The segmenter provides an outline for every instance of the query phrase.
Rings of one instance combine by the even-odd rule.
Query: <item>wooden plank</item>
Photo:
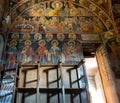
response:
[[[63,88],[39,88],[40,93],[60,93],[62,89]],[[73,94],[80,93],[86,89],[83,88],[65,88],[65,93],[68,94]],[[20,93],[27,93],[32,92],[36,93],[36,88],[19,88],[16,90]]]

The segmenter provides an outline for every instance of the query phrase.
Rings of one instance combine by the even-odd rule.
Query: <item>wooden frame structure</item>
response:
[[[78,65],[67,65],[60,62],[58,65],[49,65],[31,64],[33,65],[28,64],[19,66],[18,73],[19,78],[16,82],[16,90],[15,94],[16,98],[14,101],[14,103],[27,103],[32,101],[30,100],[34,100],[34,103],[53,103],[51,102],[60,103],[89,103],[88,88],[87,80],[84,66],[84,62],[82,59]],[[27,76],[31,74],[28,72],[32,71],[32,74],[34,74],[35,79],[30,80],[29,76]],[[21,76],[23,76],[22,79],[21,78],[20,80]],[[31,83],[32,83],[34,84],[28,85]],[[27,100],[25,99],[30,98]],[[32,82],[36,82],[34,83]],[[44,101],[43,99],[44,97]]]

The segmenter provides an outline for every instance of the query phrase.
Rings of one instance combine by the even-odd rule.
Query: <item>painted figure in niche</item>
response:
[[[38,62],[42,63],[46,63],[48,60],[48,51],[46,47],[45,46],[46,42],[45,44],[45,40],[41,40],[38,42],[39,46],[36,51],[36,55],[37,53],[36,58],[36,62],[40,61]]]
[[[75,32],[77,32],[77,26],[79,26],[77,19],[77,17],[73,17],[72,21],[73,23],[72,24],[74,33]]]
[[[73,25],[72,18],[68,18],[67,20],[68,32],[72,32],[73,30]]]
[[[45,15],[45,14],[44,10],[45,12],[44,8],[44,4],[40,4],[39,12],[39,16],[40,16],[44,17]]]
[[[54,64],[58,63],[61,58],[60,59],[61,53],[61,51],[59,47],[58,46],[58,41],[56,40],[52,40],[51,44],[52,46],[50,49],[49,54],[50,52],[51,62]]]
[[[44,29],[44,27],[46,18],[44,17],[46,16],[41,16],[37,19],[40,21],[38,21],[40,25],[40,22],[43,26]]]
[[[69,16],[70,15],[70,11],[69,4],[67,1],[64,5],[65,6],[64,11],[64,15]]]
[[[81,22],[81,18],[79,17],[76,18],[77,23],[76,30],[78,32],[82,31],[81,28],[82,23]]]
[[[15,67],[15,63],[17,60],[17,55],[18,51],[16,45],[17,45],[17,41],[15,40],[11,40],[9,44],[9,47],[7,51],[7,57],[6,68],[7,70],[12,69],[16,68]]]
[[[65,18],[60,18],[58,25],[57,25],[60,32],[64,32],[64,30],[66,26],[67,22],[64,21]]]
[[[71,3],[69,4],[70,8],[70,16],[75,16],[76,14],[76,7],[74,6],[75,5]]]
[[[90,31],[89,30],[89,23],[88,19],[86,19],[83,26],[82,25],[82,30],[86,32]]]
[[[41,33],[45,34],[45,32],[43,24],[40,22],[39,25],[38,32]]]
[[[87,11],[81,7],[78,7],[76,10],[76,15],[82,15],[86,14]]]
[[[22,64],[28,63],[32,63],[33,62],[34,54],[33,50],[31,46],[31,44],[32,44],[30,40],[26,40],[24,43],[25,46],[23,48],[21,52],[21,58],[22,62],[21,60]]]
[[[93,32],[93,25],[94,27],[93,23],[92,18],[90,18],[88,19],[89,23],[89,31],[92,32]]]
[[[47,2],[46,5],[46,14],[44,15],[49,16],[53,16],[49,14],[52,14],[50,13],[52,9],[50,6],[50,2]]]
[[[50,27],[51,31],[57,32],[58,30],[57,23],[58,25],[58,18],[56,17],[52,17],[50,20],[50,24],[49,29]]]
[[[69,55],[68,45],[65,43],[64,43],[62,48],[64,53],[65,59],[65,61],[68,61],[69,59],[70,53]]]

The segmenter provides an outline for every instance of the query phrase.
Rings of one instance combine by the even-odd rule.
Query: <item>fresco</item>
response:
[[[30,7],[24,10],[15,20],[11,27],[11,31],[13,32],[17,31],[20,32],[35,32],[46,33],[50,32],[53,33],[57,33],[61,32],[63,33],[76,32],[74,33],[86,32],[97,33],[102,32],[106,30],[103,24],[97,17],[93,16],[93,13],[89,11],[89,10],[77,5],[77,4],[70,3],[65,1],[49,1],[45,2],[40,2],[40,3]],[[19,13],[19,10],[17,10],[17,13]],[[17,8],[18,9],[22,7]]]
[[[115,36],[115,32],[113,31],[108,31],[103,33],[102,32],[102,37],[104,41],[105,42],[106,42],[110,39],[114,38]]]
[[[108,0],[94,0],[95,2],[103,8],[108,9],[109,5],[108,4]]]
[[[107,44],[106,44],[109,56],[111,64],[111,66],[113,70],[114,71],[117,78],[120,78],[120,36],[118,36],[113,38],[112,38],[108,40]]]
[[[86,41],[101,41],[101,38],[99,34],[91,34],[93,35],[89,34],[81,34],[81,40]]]
[[[15,33],[9,33],[9,35],[6,49],[6,70],[10,69],[14,69],[15,67],[15,63],[16,61],[23,64],[30,63],[34,64],[35,63],[39,62],[42,64],[57,64],[61,59],[63,63],[74,64],[80,63],[79,62],[82,57],[83,58],[82,50],[81,45],[77,40],[77,38],[76,37],[80,38],[77,36],[78,35],[73,33],[69,34],[63,34],[61,33],[57,34],[59,35],[50,33],[46,34],[34,33],[33,34],[23,33],[19,33],[13,32]],[[72,38],[71,36],[72,34]]]

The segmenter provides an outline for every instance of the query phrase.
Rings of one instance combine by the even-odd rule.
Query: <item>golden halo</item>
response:
[[[51,44],[53,45],[55,42],[57,46],[58,45],[58,41],[56,40],[52,40]]]
[[[74,33],[70,33],[68,36],[69,38],[75,40],[76,38],[76,34]]]
[[[40,40],[42,37],[43,36],[39,33],[36,33],[34,36],[35,41],[36,40]]]
[[[18,39],[19,38],[19,34],[17,33],[13,33],[11,37],[13,39]]]
[[[30,34],[28,33],[25,34],[24,33],[22,38],[25,40],[30,38]]]
[[[39,46],[42,42],[45,46],[46,43],[45,40],[41,40],[38,42]]]
[[[17,41],[15,40],[11,40],[10,42],[10,46],[14,46],[17,45]]]
[[[116,42],[119,43],[120,43],[120,36],[117,36],[116,38]]]
[[[53,8],[58,10],[62,8],[63,4],[59,1],[54,1],[52,4],[52,6]]]
[[[47,33],[45,36],[46,39],[51,40],[53,39],[53,34],[51,33]]]
[[[31,41],[29,40],[27,40],[23,43],[26,45],[31,45]]]
[[[57,39],[60,40],[64,40],[65,37],[63,33],[58,33],[57,35]]]
[[[68,40],[68,44],[69,46],[72,42],[73,45],[75,45],[75,41],[71,40],[69,42]]]

